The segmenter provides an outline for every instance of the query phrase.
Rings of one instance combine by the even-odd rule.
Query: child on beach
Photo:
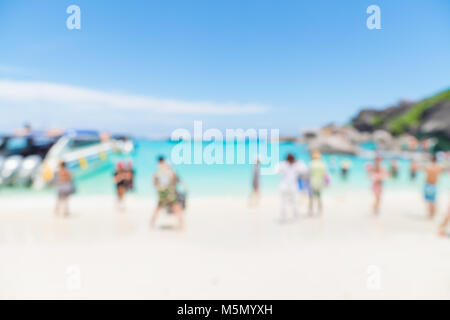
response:
[[[373,165],[368,165],[367,170],[372,181],[372,191],[374,195],[374,202],[373,211],[375,215],[378,215],[380,207],[381,199],[383,188],[383,181],[389,177],[388,171],[382,167],[381,163],[382,159],[381,157],[377,156]]]
[[[311,191],[310,189],[309,209],[309,213],[312,217],[313,213],[314,202],[318,203],[317,204],[318,213],[321,214],[322,212],[322,207],[321,192],[325,185],[327,175],[327,171],[326,166],[324,162],[321,158],[320,152],[316,151],[312,155],[312,161],[310,165],[309,173],[310,179],[310,183]]]
[[[284,161],[279,164],[278,171],[281,177],[280,187],[281,195],[281,221],[282,223],[286,222],[286,212],[288,205],[292,208],[295,218],[298,218],[299,215],[297,198],[299,191],[298,179],[299,175],[305,174],[308,171],[306,165],[301,161],[297,161],[292,154],[288,154],[285,161]]]
[[[158,168],[155,174],[153,179],[153,183],[158,193],[158,203],[152,216],[150,224],[151,227],[154,227],[155,222],[158,215],[161,209],[168,207],[172,213],[174,213],[178,219],[179,225],[179,230],[183,229],[184,226],[182,214],[182,208],[177,198],[176,187],[177,182],[178,178],[173,170],[165,161],[164,157],[159,157],[158,162]]]
[[[63,207],[64,216],[66,217],[69,216],[69,205],[68,203],[70,195],[75,192],[74,184],[73,186],[72,176],[65,163],[60,161],[59,169],[57,173],[57,182],[58,198],[55,210],[55,215],[59,215],[61,207]]]

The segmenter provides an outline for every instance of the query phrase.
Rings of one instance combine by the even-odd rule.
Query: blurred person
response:
[[[414,151],[416,151],[418,148],[418,141],[415,137],[411,137],[409,141],[409,150]]]
[[[22,136],[23,137],[31,135],[33,131],[32,128],[31,124],[27,123],[24,123],[22,128],[15,130],[14,135],[18,136]]]
[[[133,166],[133,162],[131,161],[127,162],[127,163],[125,167],[126,175],[126,185],[127,191],[131,191],[134,190],[134,184],[135,172]]]
[[[430,163],[423,168],[426,174],[426,182],[424,190],[424,194],[425,200],[428,205],[428,213],[430,219],[434,218],[436,210],[437,183],[440,176],[444,169],[437,163],[437,159],[436,154],[433,154]]]
[[[23,135],[26,136],[31,135],[32,133],[32,127],[30,123],[25,123],[23,127]]]
[[[430,147],[430,145],[429,140],[425,139],[420,142],[421,143],[421,147],[423,151],[429,151]]]
[[[249,203],[250,206],[257,205],[259,204],[260,196],[260,165],[261,165],[259,157],[257,157],[256,161],[253,168],[252,181],[252,191],[250,196]]]
[[[300,191],[303,192],[309,199],[310,193],[310,179],[309,174],[306,170],[306,172],[299,175],[298,180],[298,186]]]
[[[292,154],[288,154],[285,161],[281,162],[278,167],[278,172],[281,177],[280,187],[281,195],[281,223],[286,222],[287,214],[286,212],[289,205],[292,208],[295,218],[299,217],[298,203],[297,198],[299,192],[298,177],[303,174],[307,173],[307,168],[305,164],[301,161],[297,161]]]
[[[58,193],[58,197],[56,206],[55,210],[55,214],[59,216],[61,208],[63,209],[63,213],[65,217],[69,216],[69,196],[75,192],[74,184],[73,183],[72,176],[69,170],[68,170],[65,162],[60,162],[56,177],[56,181]]]
[[[439,230],[439,234],[442,236],[445,236],[446,234],[446,228],[450,223],[450,206],[449,206],[447,214],[444,220],[441,225]]]
[[[411,180],[415,180],[417,175],[417,171],[419,170],[419,167],[416,160],[414,159],[412,159],[410,165],[410,178]]]
[[[114,182],[116,186],[117,203],[119,211],[120,210],[124,210],[124,198],[127,191],[128,186],[129,182],[129,175],[125,169],[124,165],[122,162],[118,162],[116,168],[116,170],[114,174]]]
[[[399,171],[398,164],[397,160],[393,159],[390,163],[390,174],[392,178],[397,179]]]
[[[310,184],[309,212],[310,215],[313,215],[314,202],[318,203],[317,204],[317,209],[319,214],[323,213],[322,212],[322,201],[321,196],[322,190],[326,184],[327,176],[327,170],[325,162],[322,160],[320,152],[316,151],[312,155],[312,159],[309,170]]]
[[[177,201],[180,205],[182,210],[184,211],[186,209],[186,205],[187,199],[188,190],[184,182],[180,179],[179,175],[176,175],[176,189]],[[173,213],[172,211],[169,212]]]
[[[165,159],[162,156],[158,158],[158,168],[153,178],[153,183],[158,193],[158,203],[151,218],[150,226],[153,228],[155,224],[158,215],[162,208],[168,208],[171,212],[175,214],[178,220],[180,231],[184,228],[182,213],[182,207],[180,203],[177,198],[176,186],[178,181],[177,176],[171,167],[166,163]]]
[[[310,181],[309,173],[306,169],[306,171],[298,176],[298,187],[300,192],[300,196],[301,196],[299,200],[300,202],[305,201],[305,203],[309,202],[310,196],[311,196],[311,192]]]
[[[346,159],[341,162],[341,175],[344,180],[346,180],[348,176],[351,165],[351,162],[347,159]]]
[[[374,195],[374,200],[373,211],[375,215],[378,215],[379,213],[380,206],[383,188],[383,181],[389,177],[388,171],[384,169],[381,163],[383,158],[376,156],[375,160],[373,165],[368,165],[367,170],[372,181],[372,191]]]

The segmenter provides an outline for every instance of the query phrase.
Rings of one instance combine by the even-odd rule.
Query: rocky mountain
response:
[[[393,119],[403,114],[411,109],[414,103],[406,101],[401,101],[398,105],[387,108],[383,110],[371,109],[365,109],[361,110],[359,114],[352,121],[353,126],[358,130],[364,132],[372,132],[376,130],[384,129],[389,131],[388,125],[391,119]]]
[[[437,137],[443,149],[450,150],[450,100],[446,100],[439,103],[423,112],[421,116],[421,123],[418,131],[420,135],[425,136]]]
[[[418,102],[401,101],[398,105],[387,108],[383,110],[371,109],[362,109],[359,113],[352,121],[353,127],[362,132],[373,132],[377,130],[385,130],[395,135],[400,135],[406,133],[412,134],[420,138],[425,137],[435,137],[439,139],[441,143],[450,146],[450,89],[448,89]]]
[[[379,123],[379,118],[380,110],[372,109],[364,109],[359,112],[359,113],[353,120],[352,118],[352,123],[353,127],[362,132],[372,132],[377,129],[378,129]]]

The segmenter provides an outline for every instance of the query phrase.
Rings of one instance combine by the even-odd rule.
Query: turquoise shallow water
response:
[[[140,195],[154,195],[154,190],[152,186],[152,176],[157,166],[157,156],[162,155],[169,159],[172,149],[176,144],[168,141],[154,141],[142,140],[138,142],[136,151],[132,156],[125,158],[117,156],[111,156],[106,161],[90,166],[87,170],[73,169],[78,194],[110,194],[115,191],[112,179],[115,164],[121,160],[132,160],[134,164],[136,173],[135,192]],[[195,164],[187,165],[183,164],[173,166],[187,187],[191,196],[216,195],[225,195],[240,196],[249,194],[251,185],[252,165],[248,164],[218,165]],[[331,155],[325,155],[324,159],[328,165],[331,176],[330,192],[366,188],[371,186],[365,170],[365,165],[369,160],[353,156]],[[414,189],[421,190],[425,178],[421,172],[415,181],[411,182],[408,171],[409,163],[404,160],[399,160],[400,172],[399,177],[395,180],[391,179],[386,182],[386,188],[397,189]],[[279,148],[279,157],[283,160],[287,153],[292,153],[297,157],[308,163],[310,158],[305,145],[290,143],[280,143]],[[278,176],[261,176],[261,186],[262,192],[267,194],[276,192],[279,180]],[[347,181],[341,178],[338,168],[333,171],[333,162],[337,168],[344,159],[351,161],[352,165]],[[36,192],[23,189],[0,189],[0,195],[25,194]],[[450,191],[450,179],[448,175],[444,175],[440,182],[440,189]],[[248,150],[249,145],[256,142],[242,142]],[[373,150],[373,145],[369,144],[363,147]],[[53,192],[51,189],[40,192]],[[384,167],[390,167],[387,162]]]

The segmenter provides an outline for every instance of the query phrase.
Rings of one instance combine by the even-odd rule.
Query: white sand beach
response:
[[[437,237],[437,227],[449,205],[448,195],[442,194],[439,200],[439,216],[432,222],[426,219],[424,205],[420,192],[394,191],[386,194],[380,218],[373,217],[370,211],[371,198],[367,189],[351,193],[325,194],[325,209],[322,218],[308,218],[304,206],[301,219],[285,225],[278,224],[279,201],[276,195],[264,198],[259,208],[248,209],[246,197],[206,197],[189,199],[185,232],[179,233],[169,227],[174,221],[167,215],[161,216],[158,228],[149,230],[149,218],[154,205],[154,198],[131,196],[127,199],[128,212],[120,213],[115,210],[113,196],[74,197],[72,201],[73,214],[69,219],[57,218],[53,215],[54,198],[49,196],[1,197],[0,232],[0,298],[118,299],[335,299],[427,298],[450,299],[450,238]]]

